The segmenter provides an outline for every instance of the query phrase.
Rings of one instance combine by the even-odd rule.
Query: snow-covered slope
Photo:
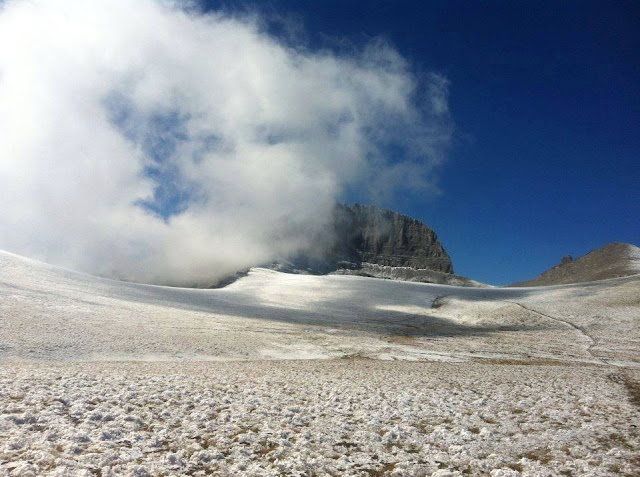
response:
[[[177,475],[420,475],[443,476],[596,475],[639,475],[638,393],[640,380],[640,276],[569,286],[503,289],[455,287],[357,277],[291,275],[260,269],[220,290],[183,289],[122,283],[72,272],[0,251],[0,475],[99,475],[106,476]]]
[[[599,362],[638,362],[640,278],[636,277],[573,286],[526,289],[478,289],[354,277],[293,275],[262,269],[252,269],[249,275],[222,289],[186,289],[135,284],[104,279],[62,269],[5,252],[0,252],[0,360],[226,360],[275,358],[321,358],[360,356],[385,359],[458,360],[504,357],[523,359],[528,357]]]

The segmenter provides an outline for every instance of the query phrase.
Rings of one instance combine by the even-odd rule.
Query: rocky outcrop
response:
[[[340,205],[336,208],[336,227],[338,237],[343,236],[351,249],[349,255],[356,258],[358,262],[375,264],[394,267],[409,267],[419,269],[425,269],[447,273],[453,273],[453,266],[449,256],[439,241],[435,232],[420,221],[393,211],[380,209],[373,206],[355,204],[350,206]]]
[[[330,226],[308,248],[306,254],[275,263],[273,268],[283,271],[315,273],[329,273],[340,269],[359,270],[365,263],[391,267],[407,267],[453,274],[453,266],[449,256],[439,241],[435,232],[423,223],[405,215],[371,206],[358,204],[350,205],[336,204]]]
[[[511,286],[518,287],[541,286],[587,282],[640,274],[640,248],[632,244],[620,243],[610,243],[583,256],[574,260],[569,256],[564,257],[559,264],[541,274],[537,279],[515,283]]]
[[[323,274],[329,273],[348,274],[412,281],[435,283],[448,283],[473,286],[471,280],[453,275],[452,261],[433,230],[420,221],[393,211],[381,209],[374,206],[356,204],[350,205],[337,204],[328,228],[310,244],[306,253],[296,257],[277,261],[270,268],[285,272]]]

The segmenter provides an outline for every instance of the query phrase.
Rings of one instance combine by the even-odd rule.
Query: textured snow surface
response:
[[[640,475],[640,413],[640,276],[569,286],[525,288],[466,288],[356,277],[290,275],[258,268],[224,289],[200,290],[139,285],[91,277],[0,251],[0,475],[434,475]]]
[[[343,360],[210,363],[112,363],[6,364],[0,370],[0,473],[44,475],[108,475],[204,475],[210,473],[237,475],[499,475],[637,475],[640,470],[639,410],[629,402],[619,375],[596,366],[528,366],[394,362],[347,359]]]
[[[549,359],[638,366],[640,362],[640,276],[572,286],[499,289],[467,288],[345,276],[311,276],[287,274],[256,268],[246,277],[220,290],[184,289],[134,284],[103,279],[68,271],[0,251],[0,360],[216,360],[330,358],[349,356],[394,359],[462,361],[485,358]]]

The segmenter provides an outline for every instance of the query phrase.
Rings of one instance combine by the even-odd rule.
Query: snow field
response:
[[[638,475],[640,468],[639,410],[628,398],[620,377],[599,366],[523,366],[342,359],[335,360],[204,363],[67,363],[49,364],[5,363],[0,369],[0,474],[5,475],[259,475],[481,475],[504,476],[529,475]]]
[[[343,276],[300,276],[259,269],[225,288],[212,290],[170,288],[118,282],[69,271],[0,251],[0,475],[257,475],[437,475],[547,476],[552,475],[640,475],[639,411],[640,407],[640,276],[569,286],[508,289],[465,288]]]
[[[569,362],[588,362],[606,365],[640,366],[640,276],[573,286],[507,289],[467,288],[344,276],[302,276],[257,269],[226,288],[209,290],[161,287],[120,282],[69,271],[0,251],[0,361],[104,360],[212,360],[312,359],[357,356],[382,359],[438,360],[465,361],[480,358],[554,359]]]

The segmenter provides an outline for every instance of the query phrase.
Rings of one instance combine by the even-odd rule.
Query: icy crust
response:
[[[334,360],[330,361],[201,363],[66,363],[58,365],[7,363],[0,366],[0,475],[259,475],[483,475],[502,476],[533,475],[637,475],[640,471],[638,424],[640,415],[629,399],[619,377],[602,368],[391,362],[367,360]]]

